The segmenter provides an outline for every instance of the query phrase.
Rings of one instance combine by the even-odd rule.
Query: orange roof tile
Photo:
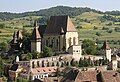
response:
[[[32,71],[32,74],[45,73],[49,73],[56,72],[57,67],[40,67],[38,68],[32,68],[31,73]]]

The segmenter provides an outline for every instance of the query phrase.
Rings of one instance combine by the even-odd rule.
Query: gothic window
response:
[[[46,40],[46,46],[48,46],[48,40]]]
[[[73,39],[73,45],[76,45],[76,40],[75,42],[76,38],[74,36]]]
[[[54,45],[54,37],[51,41],[52,43],[52,48]]]
[[[71,45],[71,36],[68,40],[69,44],[70,47]]]
[[[42,62],[42,67],[44,67],[44,59]]]
[[[59,43],[58,42],[58,38],[56,41],[56,45],[57,47]]]

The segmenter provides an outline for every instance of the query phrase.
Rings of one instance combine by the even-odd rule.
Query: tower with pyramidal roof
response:
[[[109,59],[107,60],[111,61],[111,49],[108,44],[107,39],[103,44],[102,48],[100,49],[102,49],[102,53],[104,56],[104,58]]]
[[[31,40],[31,52],[37,51],[37,52],[41,53],[41,46],[42,48],[41,44],[41,40],[42,42],[41,38],[42,39],[40,34],[38,30],[39,27],[37,22],[36,20],[36,25],[32,33]]]

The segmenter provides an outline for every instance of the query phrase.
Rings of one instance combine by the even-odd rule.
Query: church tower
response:
[[[109,59],[107,60],[111,61],[111,49],[108,44],[107,41],[108,40],[106,40],[103,45],[102,48],[102,53],[104,56],[104,58]]]
[[[39,27],[36,21],[36,26],[33,31],[32,33],[31,42],[31,52],[36,51],[40,53],[41,53],[41,39],[42,39],[40,34],[38,30]]]

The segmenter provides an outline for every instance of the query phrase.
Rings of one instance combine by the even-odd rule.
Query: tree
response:
[[[53,52],[51,48],[46,46],[45,46],[43,50],[43,54],[42,57],[48,57],[53,56]]]
[[[0,24],[0,28],[4,28],[5,26],[5,24]]]
[[[7,43],[6,42],[2,42],[1,41],[0,46],[1,51],[5,51],[7,48]]]
[[[88,39],[85,39],[83,42],[82,47],[87,54],[96,55],[98,53],[97,46],[96,47],[95,42]]]
[[[31,53],[27,53],[26,60],[29,60],[33,58],[32,54]]]

